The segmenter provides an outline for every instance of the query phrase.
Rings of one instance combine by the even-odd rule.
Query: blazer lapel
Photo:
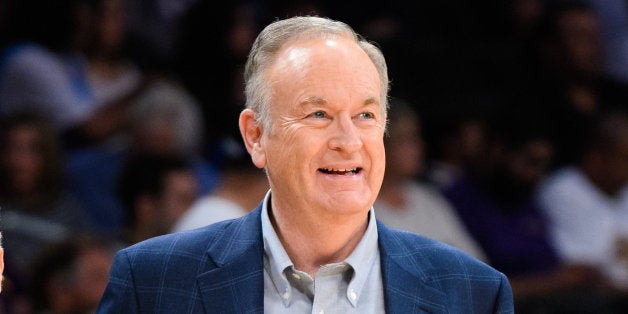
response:
[[[264,298],[263,265],[263,244],[260,221],[261,205],[242,219],[235,220],[225,227],[224,231],[207,251],[211,261],[215,262],[215,267],[209,271],[200,275],[197,279],[199,289],[205,310],[209,313],[263,313]]]
[[[261,228],[261,205],[242,219],[232,221],[224,227],[224,231],[210,247],[207,252],[215,267],[197,277],[197,283],[205,311],[209,313],[263,313],[264,299],[263,258],[263,244]],[[382,272],[384,280],[386,311],[390,313],[444,313],[446,308],[446,297],[438,288],[431,285],[427,279],[421,276],[421,268],[433,267],[429,265],[416,265],[417,259],[409,256],[406,245],[387,227],[378,222],[378,229]]]
[[[427,279],[421,276],[421,267],[430,267],[430,265],[417,265],[416,259],[409,256],[406,246],[385,226],[378,221],[378,227],[381,263],[385,291],[386,309],[388,313],[446,313],[446,296],[439,289],[428,282]]]

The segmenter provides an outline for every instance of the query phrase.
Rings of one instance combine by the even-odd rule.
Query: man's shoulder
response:
[[[413,233],[389,228],[380,223],[378,225],[380,240],[381,267],[386,280],[389,299],[404,298],[409,297],[417,300],[431,302],[435,307],[434,311],[459,313],[471,310],[480,313],[490,312],[499,313],[512,313],[512,294],[508,280],[503,274],[490,266],[466,253],[450,245]]]
[[[202,255],[214,244],[222,238],[230,230],[230,226],[237,222],[229,220],[230,221],[223,221],[203,227],[191,230],[176,232],[151,238],[134,244],[121,250],[120,253],[138,257],[145,256],[152,259],[158,258],[160,256],[185,256],[190,257]]]
[[[414,233],[395,229],[387,227],[383,227],[381,243],[383,251],[387,258],[395,261],[407,271],[425,279],[438,279],[434,277],[449,276],[454,276],[458,275],[468,277],[469,275],[488,276],[499,278],[504,276],[492,267],[467,253],[451,245]]]

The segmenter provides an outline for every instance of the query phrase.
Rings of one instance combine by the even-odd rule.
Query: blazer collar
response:
[[[212,309],[212,312],[227,312],[231,313],[248,312],[263,313],[264,300],[263,245],[261,226],[261,203],[256,209],[242,218],[223,224],[220,234],[207,250],[210,260],[216,265],[211,270],[198,276],[197,281],[205,309]],[[407,245],[403,243],[396,233],[378,221],[378,227],[381,265],[384,282],[386,309],[388,313],[407,313],[412,312],[441,313],[445,312],[446,296],[426,278],[405,249]],[[420,267],[430,268],[429,263]]]
[[[263,313],[264,296],[263,263],[263,244],[261,234],[261,222],[260,218],[261,204],[253,211],[242,218],[231,221],[222,225],[222,229],[218,230],[219,234],[206,252],[215,265],[211,270],[198,276],[197,282],[205,310],[212,308],[211,312],[232,313]]]
[[[379,243],[380,247],[381,265],[384,282],[386,305],[386,311],[389,313],[446,313],[446,295],[431,283],[424,274],[423,269],[432,268],[428,263],[417,265],[417,258],[412,257],[407,250],[407,244],[403,243],[396,233],[378,221]]]

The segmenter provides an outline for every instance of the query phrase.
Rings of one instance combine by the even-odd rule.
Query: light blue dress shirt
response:
[[[382,274],[380,267],[380,255],[378,245],[378,234],[373,208],[369,213],[369,221],[367,229],[361,240],[349,257],[342,262],[323,265],[318,269],[315,280],[306,273],[295,268],[280,241],[270,221],[268,212],[270,205],[271,192],[269,191],[264,200],[261,217],[264,243],[264,313],[384,313],[385,306]]]

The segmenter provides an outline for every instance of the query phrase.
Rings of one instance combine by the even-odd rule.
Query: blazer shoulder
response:
[[[469,254],[451,245],[417,234],[405,231],[389,228],[380,223],[378,227],[380,231],[380,245],[384,254],[388,257],[401,263],[401,265],[406,265],[407,271],[414,273],[427,280],[432,279],[436,279],[442,276],[455,276],[458,274],[465,277],[472,276],[488,276],[500,280],[504,275],[492,267]]]
[[[141,256],[146,256],[153,260],[158,259],[161,255],[165,258],[171,258],[173,254],[183,256],[193,256],[203,254],[214,244],[228,233],[231,225],[236,222],[230,220],[224,221],[196,229],[172,233],[151,238],[134,244],[120,250],[119,254],[123,254],[137,258],[141,258]]]
[[[137,312],[196,313],[208,295],[199,292],[206,290],[229,290],[232,285],[242,281],[233,279],[242,274],[261,273],[262,266],[261,249],[262,245],[260,240],[257,220],[259,216],[251,215],[187,231],[178,232],[149,239],[121,250],[117,253],[110,271],[110,279],[101,303],[102,313]],[[216,299],[227,294],[224,293],[212,298]],[[263,283],[263,279],[258,280]]]
[[[378,227],[380,238],[380,251],[383,269],[387,284],[388,298],[398,300],[409,296],[426,295],[430,290],[432,294],[426,303],[435,302],[448,312],[459,313],[467,312],[484,313],[513,313],[513,301],[511,288],[506,276],[494,268],[457,248],[417,234],[388,228],[380,223]]]

